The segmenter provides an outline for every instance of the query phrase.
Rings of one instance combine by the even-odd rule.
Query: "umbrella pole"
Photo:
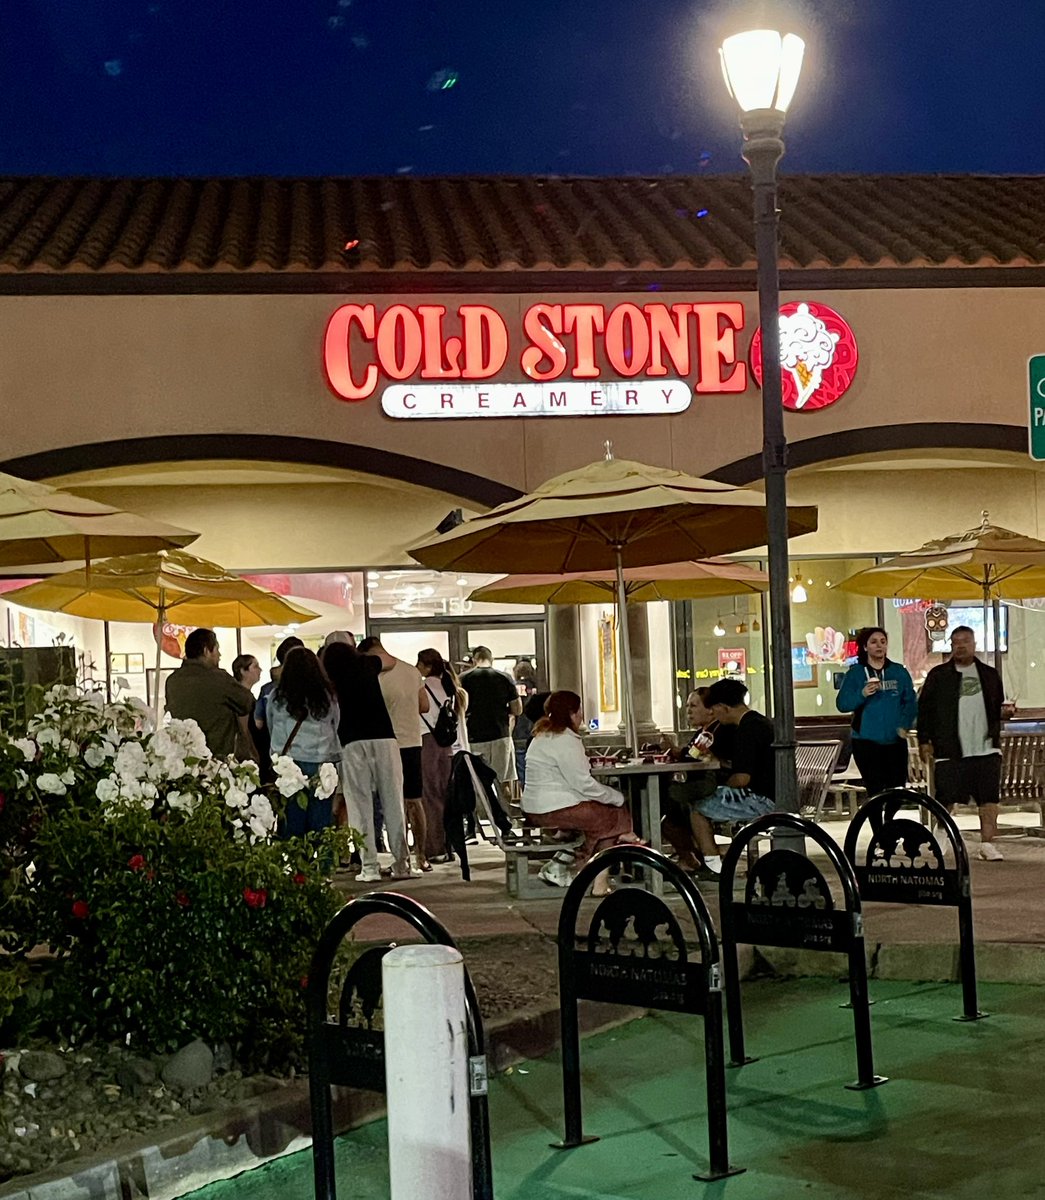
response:
[[[106,702],[111,704],[112,698],[112,679],[110,645],[110,623],[104,620],[103,625],[104,651],[105,661],[105,678]]]
[[[640,757],[632,694],[632,674],[630,632],[627,619],[627,601],[620,545],[615,545],[616,592],[620,637],[622,668],[621,692],[627,742],[636,758]]]
[[[992,615],[995,645],[994,656],[994,664],[999,676],[1002,676],[1002,653],[1000,645],[1000,599],[994,598],[992,602]]]
[[[159,604],[157,614],[156,641],[154,716],[156,728],[159,728],[161,712],[161,667],[163,627],[165,616],[165,594],[162,585],[159,591]]]

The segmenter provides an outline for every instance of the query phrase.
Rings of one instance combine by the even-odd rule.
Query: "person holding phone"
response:
[[[907,732],[916,722],[918,703],[911,676],[904,666],[887,658],[888,636],[882,627],[866,627],[857,633],[857,662],[848,669],[837,697],[839,712],[852,713],[852,754],[869,799],[887,789],[906,786],[908,779],[908,753]]]

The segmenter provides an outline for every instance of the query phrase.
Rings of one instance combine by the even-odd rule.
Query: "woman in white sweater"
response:
[[[534,736],[527,753],[526,781],[521,801],[523,810],[533,824],[546,828],[581,832],[585,840],[576,854],[574,865],[579,868],[597,851],[616,844],[640,842],[633,831],[631,817],[620,792],[595,780],[592,776],[579,731],[582,722],[580,697],[571,691],[558,691],[551,694],[545,704],[545,716],[534,726]],[[551,885],[565,887],[571,882],[569,864],[558,856],[540,871],[540,877]]]

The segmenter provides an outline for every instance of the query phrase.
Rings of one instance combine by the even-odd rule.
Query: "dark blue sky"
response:
[[[720,81],[712,25],[713,0],[210,0],[4,0],[0,20],[0,174],[371,174],[416,173],[633,174],[738,169],[736,115]],[[788,124],[787,171],[973,171],[1036,173],[1045,170],[1045,0],[799,0],[813,29],[806,69]]]

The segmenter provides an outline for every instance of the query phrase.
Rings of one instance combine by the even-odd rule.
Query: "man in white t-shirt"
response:
[[[981,834],[979,858],[997,862],[1004,857],[993,841],[997,833],[1001,771],[1000,731],[1002,719],[1012,715],[1012,706],[1005,703],[1002,681],[997,671],[975,657],[975,633],[968,626],[960,626],[951,631],[951,659],[929,671],[919,697],[917,728],[921,754],[925,761],[935,761],[935,796],[950,810],[971,798],[977,805]]]
[[[430,703],[423,681],[416,667],[394,657],[385,650],[378,638],[371,636],[359,643],[359,652],[380,658],[382,664],[379,682],[399,748],[402,763],[404,803],[407,820],[413,833],[415,857],[417,862],[416,874],[431,869],[425,857],[426,819],[422,796],[421,735],[419,716],[428,711]]]

